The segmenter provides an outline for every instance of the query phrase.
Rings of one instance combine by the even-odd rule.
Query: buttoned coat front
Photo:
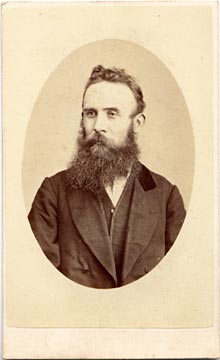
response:
[[[45,254],[55,267],[66,276],[76,282],[83,285],[96,288],[112,288],[118,286],[111,241],[105,221],[102,221],[103,215],[99,197],[91,192],[68,188],[66,184],[66,170],[44,180],[35,197],[29,216],[31,226],[36,238]],[[185,218],[185,211],[183,201],[178,189],[163,177],[150,171],[144,166],[140,164],[140,169],[135,178],[132,198],[127,227],[122,267],[122,274],[120,286],[133,282],[147,273],[157,265],[174,243]]]

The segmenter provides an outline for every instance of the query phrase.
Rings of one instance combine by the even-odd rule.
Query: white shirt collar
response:
[[[113,186],[106,186],[105,189],[115,208],[120,198],[126,184],[128,178],[130,174],[131,170],[129,170],[127,177],[123,178],[116,179],[114,182]]]

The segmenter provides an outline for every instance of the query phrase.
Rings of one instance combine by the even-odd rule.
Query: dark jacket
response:
[[[111,241],[105,223],[101,221],[102,217],[99,197],[92,193],[68,188],[65,181],[66,175],[66,170],[44,180],[34,200],[29,216],[29,220],[33,231],[43,251],[56,268],[69,278],[83,285],[96,288],[111,288],[117,286],[116,273]],[[150,171],[142,165],[134,181],[132,200],[128,219],[122,268],[122,279],[121,286],[134,281],[146,274],[156,266],[168,251],[176,239],[185,218],[185,211],[183,201],[178,189],[163,177]]]

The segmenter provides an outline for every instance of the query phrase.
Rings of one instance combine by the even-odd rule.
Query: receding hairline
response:
[[[117,81],[118,82],[113,82],[109,81],[102,79],[104,80],[98,81],[100,82],[90,84],[85,90],[83,94],[82,104],[82,108],[84,111],[84,100],[88,90],[93,86],[95,85],[99,86],[97,85],[104,83],[109,84],[109,86],[114,85],[122,85],[122,87],[126,89],[127,88],[132,97],[134,101],[134,109],[132,113],[131,114],[131,118],[136,115],[137,105],[137,101],[132,90],[130,88],[126,83]],[[92,103],[90,107],[89,105],[89,108],[93,109],[93,107]],[[111,106],[108,108],[113,108],[113,106]]]
[[[98,86],[100,84],[105,83],[110,85],[108,86],[115,85],[122,85],[122,87],[127,88],[132,96],[132,97],[134,100],[136,107],[133,112],[132,115],[133,116],[135,116],[138,104],[134,94],[132,90],[127,83],[126,83],[122,81],[116,81],[114,82],[103,79],[99,81],[89,84],[90,85],[86,87],[83,93],[82,100],[82,108],[84,108],[84,101],[87,91],[92,87],[96,85]]]

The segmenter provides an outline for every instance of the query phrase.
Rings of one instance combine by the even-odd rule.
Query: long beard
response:
[[[72,188],[91,191],[95,193],[100,193],[105,186],[112,186],[115,180],[119,178],[126,177],[133,164],[137,162],[139,151],[134,134],[132,129],[130,128],[123,144],[119,146],[114,145],[102,135],[98,133],[94,135],[93,139],[87,140],[83,132],[82,131],[78,138],[78,147],[77,154],[70,163],[68,168],[66,180],[67,180],[67,185]]]

